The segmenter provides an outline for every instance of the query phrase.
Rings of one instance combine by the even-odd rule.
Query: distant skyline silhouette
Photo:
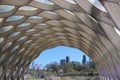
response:
[[[81,63],[82,63],[83,55],[85,55],[83,52],[78,49],[65,46],[57,46],[57,47],[49,49],[47,49],[42,52],[41,53],[34,61],[33,59],[34,64],[36,64],[42,67],[42,68],[47,64],[54,62],[56,62],[60,64],[60,60],[63,59],[65,59],[67,55],[68,56],[70,57],[70,61],[77,61]],[[86,60],[89,61],[89,57],[87,56],[86,55]]]

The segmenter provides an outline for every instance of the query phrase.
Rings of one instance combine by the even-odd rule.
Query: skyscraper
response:
[[[65,63],[65,59],[61,59],[60,61],[60,65],[64,66],[66,62]]]
[[[84,54],[83,57],[82,64],[85,65],[86,63],[86,56]]]
[[[69,63],[70,61],[70,57],[68,56],[66,56],[66,63]]]

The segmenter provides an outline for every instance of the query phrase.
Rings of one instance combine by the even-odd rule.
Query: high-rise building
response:
[[[61,59],[60,61],[60,65],[64,66],[65,64],[65,59]]]
[[[86,63],[86,56],[84,54],[83,57],[82,64],[85,65]]]
[[[70,61],[70,57],[68,56],[66,56],[66,63],[69,63]]]

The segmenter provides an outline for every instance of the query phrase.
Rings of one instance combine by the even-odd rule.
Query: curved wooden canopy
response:
[[[18,75],[22,77],[25,70],[30,64],[32,60],[34,60],[40,53],[42,51],[46,49],[61,45],[77,48],[81,50],[87,54],[95,63],[101,80],[107,80],[105,79],[115,80],[119,80],[120,78],[120,33],[119,35],[120,29],[120,4],[119,0],[100,0],[104,6],[105,10],[107,11],[103,11],[99,9],[93,5],[87,0],[76,0],[72,1],[75,3],[70,3],[69,1],[65,0],[50,0],[49,3],[51,4],[47,4],[39,2],[39,0],[1,0],[0,3],[0,67],[4,66],[5,67],[0,77],[2,79],[6,75],[8,79],[9,78],[13,75],[15,79]],[[6,68],[11,68],[9,75],[5,74],[6,72]]]

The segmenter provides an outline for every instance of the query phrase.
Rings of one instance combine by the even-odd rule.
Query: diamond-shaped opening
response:
[[[22,19],[24,16],[16,15],[15,15],[8,17],[9,18],[5,21],[14,21]]]
[[[8,37],[8,38],[12,38],[20,34],[20,32],[15,32],[11,33]]]
[[[4,47],[3,45],[2,51],[3,51],[11,46],[13,42],[11,42],[7,43]]]
[[[0,30],[0,34],[3,33],[4,33],[11,30],[13,27],[14,26],[4,26],[6,27],[2,27]]]
[[[0,13],[5,12],[11,11],[12,10],[16,7],[15,6],[7,5],[0,5]]]
[[[16,27],[20,28],[25,27],[31,24],[32,23],[23,23],[21,24],[20,24]]]
[[[37,10],[37,8],[30,6],[23,6],[18,9],[21,10],[32,11]]]

